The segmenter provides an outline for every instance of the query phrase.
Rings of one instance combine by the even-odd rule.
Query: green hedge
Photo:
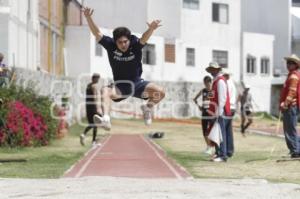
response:
[[[47,144],[56,136],[58,121],[51,117],[51,104],[53,103],[50,97],[37,95],[33,86],[32,85],[26,88],[13,84],[8,87],[4,87],[0,88],[0,99],[2,99],[2,104],[0,110],[0,129],[3,134],[3,130],[8,136],[12,134],[7,126],[7,118],[12,110],[11,105],[15,102],[21,102],[26,108],[30,109],[33,113],[33,118],[37,117],[41,119],[46,126],[47,127],[44,132],[43,142],[33,142],[27,145],[39,146]],[[1,143],[1,146],[8,146],[8,145],[12,147],[17,146],[23,145],[21,143],[12,139],[17,139],[17,137],[23,136],[24,132],[18,132],[19,136],[10,136],[9,140],[7,135],[7,139]],[[21,126],[20,119],[18,119],[18,125]],[[14,117],[19,117],[18,115]]]

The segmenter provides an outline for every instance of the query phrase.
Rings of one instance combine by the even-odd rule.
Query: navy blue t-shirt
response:
[[[116,44],[114,40],[110,37],[103,35],[102,39],[99,42],[107,51],[109,59],[110,64],[112,69],[114,80],[114,81],[121,80],[128,80],[135,81],[139,80],[142,74],[142,48],[145,46],[140,43],[139,39],[135,35],[131,35],[129,49],[124,53],[118,49]]]

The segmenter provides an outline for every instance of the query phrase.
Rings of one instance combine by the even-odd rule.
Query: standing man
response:
[[[129,29],[125,27],[118,27],[113,32],[113,38],[110,37],[103,34],[94,22],[92,18],[93,10],[89,8],[84,8],[83,11],[91,31],[96,38],[97,42],[103,46],[107,51],[111,68],[113,73],[114,82],[112,85],[104,87],[101,91],[102,101],[102,107],[103,117],[95,115],[94,119],[97,124],[107,130],[110,130],[111,126],[110,117],[110,113],[111,101],[119,102],[131,96],[142,99],[148,100],[146,105],[141,106],[144,118],[145,124],[149,125],[152,123],[153,107],[161,101],[166,96],[163,88],[153,83],[146,81],[141,78],[142,72],[142,49],[146,44],[148,40],[156,29],[161,26],[160,24],[161,20],[155,20],[150,23],[147,23],[148,28],[141,38],[138,38],[134,35],[132,35]]]
[[[252,101],[252,97],[250,93],[249,94],[250,86],[246,84],[243,92],[241,96],[240,94],[238,101],[240,101],[241,107],[241,132],[244,137],[245,137],[245,132],[248,127],[253,123],[252,114],[252,108],[253,110]],[[247,119],[247,123],[245,125],[245,123]]]
[[[4,56],[1,52],[0,54],[0,87],[4,86],[8,86],[9,82],[8,71],[9,71],[5,64],[3,63],[4,57]]]
[[[209,64],[209,66],[205,70],[213,76],[212,95],[209,110],[208,110],[210,115],[215,117],[215,122],[219,123],[222,135],[222,140],[223,140],[220,145],[221,146],[217,146],[216,151],[217,151],[216,155],[217,155],[213,160],[213,161],[218,162],[226,162],[228,157],[227,152],[227,146],[228,142],[227,137],[227,133],[225,127],[226,121],[226,117],[223,116],[230,116],[230,100],[226,80],[221,72],[222,68],[215,62],[213,62]]]
[[[226,120],[225,129],[226,127],[227,137],[227,153],[228,157],[232,157],[234,152],[234,142],[232,126],[232,121],[234,117],[236,110],[236,99],[237,101],[236,88],[234,82],[231,77],[231,73],[226,69],[222,69],[223,75],[226,80],[228,87],[229,96],[230,100],[230,115]]]
[[[283,114],[283,126],[286,143],[291,155],[291,158],[300,158],[300,137],[297,131],[297,125],[298,117],[300,102],[300,73],[298,70],[300,66],[300,58],[295,55],[291,55],[290,57],[285,57],[286,62],[289,73],[286,80],[283,88],[281,93],[280,104],[280,108]]]
[[[93,147],[97,145],[96,141],[97,131],[97,127],[94,123],[93,117],[96,115],[100,116],[99,117],[103,116],[98,112],[97,104],[98,106],[99,98],[99,94],[97,86],[100,78],[100,75],[96,73],[94,75],[93,73],[91,80],[92,80],[91,83],[88,84],[86,90],[86,114],[88,122],[88,126],[86,127],[84,131],[80,136],[80,141],[81,145],[85,146],[85,138],[87,133],[92,129],[93,129],[93,137],[92,141]]]

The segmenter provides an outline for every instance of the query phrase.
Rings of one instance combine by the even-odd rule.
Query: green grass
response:
[[[287,151],[284,140],[279,138],[256,135],[249,135],[244,139],[240,134],[235,133],[235,152],[234,157],[229,159],[227,163],[217,163],[210,161],[210,157],[201,152],[201,151],[205,149],[204,141],[200,133],[195,131],[195,133],[168,133],[165,139],[157,140],[157,143],[166,150],[167,154],[190,172],[195,178],[234,179],[250,178],[257,179],[266,179],[272,182],[281,182],[300,183],[299,161],[275,163],[277,159],[281,159],[281,156],[287,155]]]
[[[227,163],[215,163],[210,161],[208,156],[202,153],[205,148],[205,143],[203,138],[200,124],[186,124],[180,123],[155,121],[150,127],[144,125],[142,120],[112,120],[112,129],[110,134],[145,134],[156,131],[165,132],[165,138],[155,140],[166,152],[168,156],[172,158],[185,168],[196,178],[227,179],[240,179],[245,178],[262,179],[266,179],[272,182],[283,182],[300,183],[300,175],[299,168],[300,162],[297,161],[276,163],[276,160],[287,154],[288,152],[284,139],[250,134],[245,138],[238,132],[234,132],[235,148],[235,153],[233,158],[229,159]],[[67,169],[83,156],[83,155],[90,147],[90,143],[85,147],[81,147],[79,143],[78,137],[84,128],[76,125],[71,127],[69,134],[63,139],[54,141],[50,146],[38,148],[28,148],[16,149],[0,148],[0,159],[9,158],[24,158],[28,160],[26,163],[4,163],[0,165],[0,177],[42,178],[57,178],[62,176]],[[99,130],[99,136],[104,137],[103,130]],[[271,124],[262,122],[265,126]],[[91,137],[89,137],[87,143],[91,141]]]
[[[90,144],[88,143],[91,139],[89,136],[87,139],[87,143],[85,147],[82,147],[79,143],[79,135],[84,129],[78,125],[72,125],[69,132],[63,139],[55,140],[48,146],[35,148],[34,147],[28,148],[0,148],[0,159],[26,159],[26,162],[20,162],[0,163],[0,177],[5,178],[58,178],[62,176],[66,170],[70,168],[73,164],[83,156],[86,151],[90,148]]]
[[[242,137],[239,131],[234,132],[235,152],[234,157],[229,159],[227,163],[217,163],[211,162],[209,157],[201,152],[206,148],[200,124],[187,124],[172,122],[164,122],[156,121],[149,127],[145,127],[141,120],[113,120],[113,127],[111,133],[140,134],[145,134],[156,131],[165,132],[165,138],[154,140],[166,151],[167,155],[184,167],[196,178],[231,179],[241,179],[245,178],[262,179],[266,179],[272,182],[281,182],[300,183],[299,161],[275,163],[277,159],[281,159],[281,157],[287,155],[288,152],[285,140],[281,138],[250,134],[246,138]],[[254,120],[255,124],[259,123],[266,126],[273,125],[269,122],[260,121]],[[234,125],[239,125],[239,122]]]

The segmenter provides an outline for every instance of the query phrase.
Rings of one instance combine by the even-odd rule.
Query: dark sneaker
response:
[[[300,154],[296,153],[292,153],[291,156],[291,158],[300,158]]]

